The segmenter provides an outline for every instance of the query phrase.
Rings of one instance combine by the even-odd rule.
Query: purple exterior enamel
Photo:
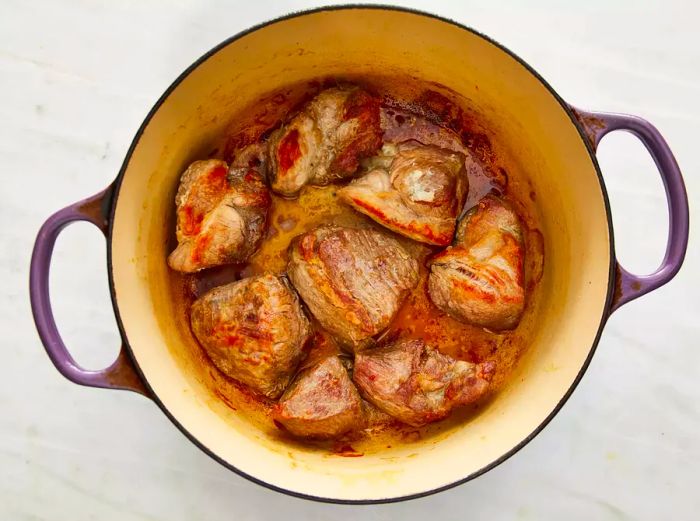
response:
[[[73,222],[82,221],[90,222],[107,234],[109,209],[112,203],[112,186],[98,194],[69,206],[52,215],[41,227],[35,243],[30,266],[30,297],[33,315],[39,335],[50,358],[61,374],[77,384],[96,387],[131,390],[149,397],[149,392],[145,387],[135,368],[127,351],[123,345],[115,362],[107,368],[95,371],[83,369],[74,360],[60,337],[51,308],[49,294],[49,272],[52,254],[55,242],[62,229]],[[653,157],[663,181],[667,196],[669,212],[669,234],[665,256],[660,267],[653,274],[641,276],[631,274],[618,264],[615,294],[609,312],[614,311],[622,305],[659,287],[671,280],[679,270],[685,257],[689,233],[689,212],[687,196],[680,170],[667,144],[656,128],[644,119],[630,115],[585,111],[572,107],[594,150],[604,135],[615,130],[625,130],[631,132],[641,140]]]
[[[106,234],[108,227],[105,208],[111,197],[111,187],[99,194],[69,206],[52,215],[40,228],[34,247],[30,267],[30,300],[35,323],[42,342],[50,358],[60,373],[70,380],[77,384],[95,387],[132,390],[148,396],[148,393],[135,370],[129,356],[123,346],[115,362],[105,369],[95,371],[84,369],[77,364],[62,341],[55,322],[49,298],[49,273],[52,254],[56,240],[63,228],[72,223],[79,221],[91,222]]]
[[[623,130],[631,133],[641,140],[653,158],[662,179],[667,196],[669,215],[669,232],[665,255],[660,267],[651,274],[641,276],[630,273],[618,263],[616,287],[615,295],[610,312],[614,311],[622,305],[651,291],[669,282],[677,273],[681,267],[686,253],[689,234],[689,209],[686,190],[679,167],[668,145],[657,129],[649,122],[639,117],[623,114],[587,111],[571,107],[583,126],[594,150],[605,135],[614,130]]]

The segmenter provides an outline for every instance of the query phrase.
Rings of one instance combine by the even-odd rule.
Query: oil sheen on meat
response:
[[[244,167],[229,167],[225,162],[218,160],[206,160],[193,162],[182,175],[176,198],[177,227],[176,232],[178,245],[168,258],[168,265],[175,270],[185,272],[194,272],[207,268],[246,260],[257,248],[266,230],[267,217],[271,203],[268,189],[260,172],[254,168]]]
[[[431,262],[429,281],[430,296],[435,305],[457,319],[494,330],[513,329],[518,323],[525,306],[525,294],[523,269],[524,255],[523,239],[520,221],[512,208],[499,198],[490,195],[483,198],[474,208],[469,211],[461,223],[453,246],[435,256]]]
[[[407,340],[359,353],[355,359],[353,379],[366,399],[386,413],[409,425],[420,426],[443,419],[449,415],[454,408],[475,402],[487,392],[494,369],[493,362],[474,364],[452,358],[427,345],[422,340]]]
[[[273,409],[273,419],[296,437],[324,439],[335,438],[349,431],[361,429],[365,424],[362,402],[358,392],[338,356],[332,355],[323,359],[301,372],[287,390]]]
[[[309,334],[309,325],[296,294],[285,279],[272,275],[264,275],[246,278],[236,282],[214,288],[194,302],[191,313],[191,323],[193,332],[215,365],[227,376],[245,384],[255,391],[269,398],[278,398],[288,385],[303,355],[303,346]]]
[[[372,338],[386,328],[411,290],[416,286],[419,277],[417,261],[397,240],[377,230],[349,228],[334,226],[323,226],[297,237],[290,246],[288,272],[291,281],[316,319],[328,331],[346,348],[356,352],[372,344]]]
[[[380,155],[367,162],[368,172],[339,191],[341,199],[390,230],[418,241],[445,247],[452,241],[458,217],[464,205],[468,189],[468,180],[464,154],[415,141],[408,141],[395,144],[385,144]]]

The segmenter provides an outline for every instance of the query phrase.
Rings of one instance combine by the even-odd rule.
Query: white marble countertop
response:
[[[517,455],[479,479],[438,495],[401,504],[357,508],[310,503],[266,490],[227,471],[193,446],[152,403],[135,394],[78,387],[63,379],[51,365],[35,333],[28,302],[28,264],[35,233],[49,213],[105,187],[116,174],[137,127],[158,96],[183,69],[212,46],[249,25],[314,4],[306,1],[236,3],[229,1],[4,1],[0,10],[0,218],[0,324],[3,335],[0,389],[0,520],[78,520],[309,519],[385,519],[690,520],[699,518],[698,469],[700,465],[700,314],[700,243],[692,238],[684,269],[671,284],[617,311],[607,325],[594,360],[580,386],[555,420]],[[618,2],[605,0],[565,3],[541,0],[516,2],[405,2],[471,25],[513,49],[539,71],[567,101],[579,106],[640,114],[655,123],[672,146],[685,175],[691,203],[700,191],[700,43],[697,2]],[[98,369],[113,359],[119,343],[107,289],[104,240],[92,226],[79,223],[59,238],[52,274],[52,290],[60,329],[79,362]],[[662,257],[667,224],[664,192],[650,158],[632,136],[615,134],[605,140],[599,154],[611,198],[619,257],[632,271],[651,271]]]

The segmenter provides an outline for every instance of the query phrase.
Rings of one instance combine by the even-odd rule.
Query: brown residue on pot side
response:
[[[607,128],[606,123],[602,119],[580,111],[572,107],[570,109],[582,127],[591,146],[594,151],[596,150],[599,139],[599,134]]]

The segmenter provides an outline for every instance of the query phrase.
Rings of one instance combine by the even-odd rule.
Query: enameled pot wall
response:
[[[631,116],[574,111],[527,65],[495,42],[459,24],[425,14],[395,8],[351,6],[303,12],[259,26],[222,43],[182,74],[157,103],[138,132],[115,183],[104,192],[58,212],[45,223],[38,236],[32,260],[30,285],[33,311],[39,333],[53,363],[68,379],[84,385],[135,390],[153,399],[192,441],[231,469],[265,485],[296,495],[339,502],[381,502],[420,496],[452,486],[485,472],[518,450],[548,422],[566,400],[587,367],[608,314],[619,305],[669,281],[681,266],[688,238],[688,206],[680,172],[664,140],[648,122]],[[441,84],[465,97],[482,110],[527,176],[536,195],[546,255],[537,328],[510,384],[470,421],[440,436],[359,458],[343,458],[286,444],[257,430],[254,425],[217,403],[210,390],[188,372],[188,363],[177,357],[183,337],[172,319],[173,311],[168,289],[165,215],[171,212],[178,174],[225,128],[228,118],[263,94],[289,84],[321,77],[379,73],[411,75],[419,80]],[[93,222],[107,234],[111,292],[124,343],[119,359],[104,371],[85,371],[74,362],[57,333],[48,298],[48,271],[53,244],[62,227],[78,219]],[[609,205],[593,150],[606,131],[628,129],[640,137],[658,164],[669,197],[670,221],[669,244],[662,268],[650,276],[636,277],[616,266]]]

